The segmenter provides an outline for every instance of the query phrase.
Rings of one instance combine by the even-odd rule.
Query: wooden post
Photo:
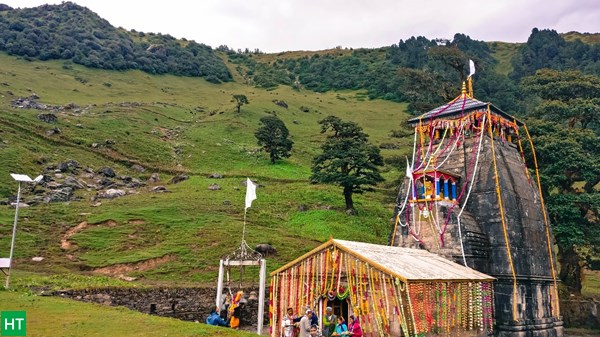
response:
[[[264,318],[264,303],[265,299],[266,277],[266,259],[260,259],[260,271],[259,296],[258,311],[258,315],[257,334],[261,336],[263,324]]]

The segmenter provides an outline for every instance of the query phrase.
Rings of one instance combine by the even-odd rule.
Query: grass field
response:
[[[108,307],[97,304],[83,303],[61,298],[38,296],[20,292],[6,291],[0,291],[0,311],[26,311],[27,328],[27,336],[37,337],[50,336],[166,336],[206,337],[213,336],[233,337],[256,336],[256,334],[201,324],[154,316],[140,313],[121,307]]]

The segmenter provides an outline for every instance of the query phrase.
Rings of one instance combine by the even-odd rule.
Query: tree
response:
[[[590,252],[597,252],[600,242],[600,194],[596,186],[600,181],[600,137],[592,131],[578,128],[567,129],[557,122],[534,120],[528,122],[533,140],[537,145],[536,150],[544,198],[558,249],[557,256],[560,267],[559,276],[563,283],[576,292],[581,291],[586,255]],[[530,149],[525,151],[528,167],[534,167]]]
[[[273,116],[265,116],[260,119],[261,127],[254,133],[258,141],[258,145],[262,146],[265,151],[269,153],[270,159],[273,164],[279,159],[290,157],[293,141],[288,140],[289,132],[283,121],[277,117]]]
[[[535,76],[525,77],[521,83],[524,91],[540,97],[543,101],[536,107],[535,111],[537,115],[546,119],[558,122],[566,121],[569,128],[573,128],[577,125],[584,129],[591,127],[600,127],[600,77],[592,75],[585,75],[577,71],[570,71],[560,72],[555,70],[543,69],[536,72]]]
[[[338,185],[342,187],[347,211],[355,212],[352,197],[354,193],[362,193],[371,189],[367,185],[373,186],[383,181],[378,168],[383,165],[383,159],[377,147],[368,143],[368,136],[359,125],[353,122],[345,122],[334,116],[329,116],[319,122],[322,126],[321,133],[331,132],[334,134],[329,134],[321,148],[323,152],[313,160],[311,181],[315,182]]]
[[[249,104],[249,102],[248,98],[244,95],[240,94],[235,94],[237,95],[233,95],[233,98],[236,102],[237,112],[240,113],[241,107],[241,106],[245,104]]]

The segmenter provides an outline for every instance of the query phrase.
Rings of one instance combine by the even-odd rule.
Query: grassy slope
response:
[[[498,42],[490,42],[488,44],[492,52],[493,57],[498,61],[495,71],[500,74],[507,75],[513,71],[511,61],[518,51],[519,47],[523,44],[514,43]]]
[[[84,201],[39,206],[21,210],[16,254],[19,269],[63,272],[137,261],[172,254],[177,260],[152,270],[133,274],[147,280],[180,283],[214,281],[219,257],[231,251],[239,244],[243,219],[244,187],[239,183],[247,176],[257,179],[265,187],[258,190],[258,198],[248,213],[248,241],[251,245],[270,241],[279,251],[269,262],[269,269],[273,269],[307,251],[331,235],[341,238],[383,243],[387,240],[394,190],[381,187],[377,191],[355,196],[355,203],[361,215],[354,218],[343,213],[343,198],[339,189],[333,186],[311,185],[308,180],[311,160],[318,151],[323,138],[317,121],[331,114],[360,123],[375,144],[395,141],[403,146],[401,150],[383,150],[383,156],[408,154],[408,140],[389,139],[389,130],[402,128],[406,116],[403,105],[385,101],[365,101],[357,91],[319,94],[282,87],[270,92],[236,83],[213,85],[200,79],[169,76],[152,76],[138,71],[114,72],[89,69],[75,65],[63,66],[62,62],[28,62],[0,54],[0,77],[9,85],[0,87],[0,139],[0,194],[15,194],[16,186],[7,173],[20,172],[35,175],[48,165],[74,158],[85,167],[113,166],[119,175],[129,175],[146,179],[152,171],[159,171],[164,182],[176,171],[190,173],[191,179],[180,184],[167,186],[173,193],[151,194],[144,188],[138,194],[103,202],[102,207],[92,207],[88,200],[94,191],[83,191]],[[258,126],[258,119],[268,113],[275,113],[286,122],[295,143],[292,157],[276,165],[269,165],[266,155],[259,153],[253,133]],[[94,104],[83,114],[60,114],[57,126],[62,132],[57,136],[46,136],[45,131],[53,127],[36,119],[38,111],[9,108],[9,101],[17,96],[27,96],[37,92],[42,103],[62,105],[72,102],[82,107]],[[63,253],[59,246],[61,235],[84,219],[94,224],[71,238],[79,247]],[[13,209],[2,207],[0,211],[0,253],[8,250]],[[237,115],[231,96],[238,93],[246,94],[251,102]],[[139,163],[150,169],[144,173],[133,172],[127,167],[132,163]],[[392,168],[385,168],[385,176],[391,181],[401,173]],[[226,179],[212,180],[205,176],[214,172],[224,174]],[[104,144],[107,139],[115,143],[110,147],[90,148],[92,143]],[[33,265],[29,258],[40,255],[47,259],[42,263]],[[207,186],[214,182],[222,186],[221,191],[208,191]],[[285,109],[273,104],[274,99],[285,101],[290,108]],[[117,220],[116,228],[101,225],[106,220]],[[120,106],[121,102],[141,102],[141,106]],[[307,205],[308,212],[296,211],[300,204]],[[75,255],[75,261],[66,259],[66,252]],[[301,112],[300,106],[308,107],[311,112]],[[164,133],[173,133],[170,139]]]
[[[198,337],[221,336],[227,337],[238,336],[256,336],[256,334],[189,322],[143,314],[120,307],[113,308],[95,304],[84,303],[58,298],[34,296],[23,293],[0,291],[0,311],[9,310],[26,311],[27,323],[27,336],[194,336]]]
[[[600,33],[582,33],[573,31],[571,32],[559,34],[567,41],[573,41],[577,39],[579,39],[583,42],[589,44],[595,44],[600,43]]]

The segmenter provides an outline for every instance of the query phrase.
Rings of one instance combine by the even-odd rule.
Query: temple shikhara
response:
[[[326,306],[332,307],[337,315],[359,317],[366,336],[444,336],[563,337],[558,294],[556,268],[552,236],[542,196],[534,147],[525,124],[491,104],[474,99],[470,77],[460,95],[448,103],[407,121],[415,129],[412,157],[407,160],[407,169],[394,214],[394,226],[387,246],[333,239],[271,274],[271,337],[280,336],[283,315],[288,307],[301,316],[308,305],[322,318]],[[523,144],[533,151],[535,167],[526,167]]]
[[[449,103],[408,121],[415,129],[412,160],[408,164],[404,186],[400,192],[394,227],[390,241],[391,246],[422,248],[494,277],[494,300],[495,336],[563,336],[558,299],[555,258],[552,238],[542,196],[537,167],[526,168],[522,144],[526,143],[534,150],[526,125],[493,105],[473,98],[472,90],[463,85],[462,93]]]

